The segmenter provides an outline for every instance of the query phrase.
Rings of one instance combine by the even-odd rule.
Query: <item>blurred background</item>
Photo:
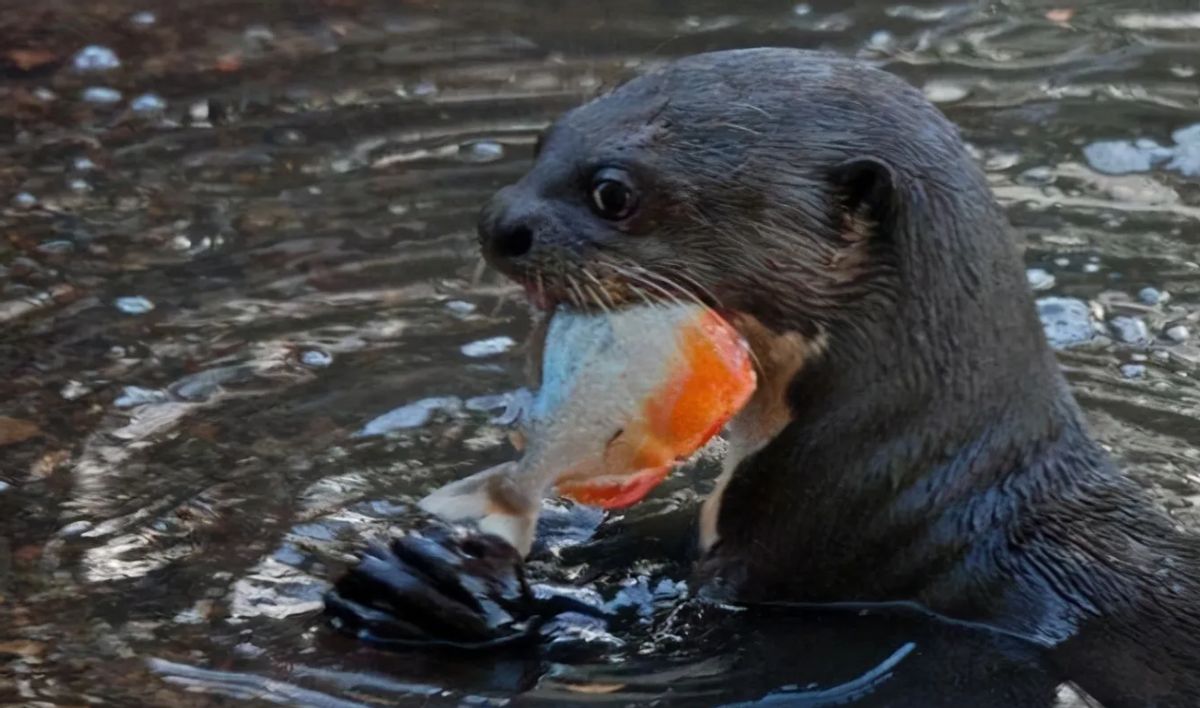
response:
[[[509,457],[502,410],[523,384],[520,347],[529,319],[509,286],[482,269],[474,238],[474,218],[485,197],[526,169],[537,133],[561,113],[627,77],[674,56],[721,48],[780,45],[827,49],[871,61],[910,80],[960,125],[1021,236],[1043,319],[1097,434],[1119,460],[1184,523],[1195,523],[1200,480],[1200,181],[1200,6],[1189,0],[926,2],[559,0],[188,0],[4,0],[0,23],[0,705],[200,706],[279,702],[342,708],[354,705],[501,705],[530,679],[524,668],[380,657],[332,639],[318,614],[321,594],[365,538],[403,517],[411,501],[443,482]],[[646,560],[593,584],[650,610],[681,592],[679,569]],[[626,517],[647,517],[687,508],[708,489],[712,465],[700,464],[679,474]],[[584,542],[601,519],[578,513],[554,550]],[[566,583],[587,574],[582,565],[543,563],[543,576]]]

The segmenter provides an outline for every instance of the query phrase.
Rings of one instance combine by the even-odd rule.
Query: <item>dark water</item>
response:
[[[813,674],[850,680],[886,662],[916,637],[936,648],[940,630],[885,627],[851,660],[829,670],[820,639],[846,619],[689,644],[672,640],[670,617],[651,613],[601,665],[384,654],[335,637],[317,614],[321,594],[367,536],[383,534],[416,498],[444,481],[512,456],[492,398],[523,386],[519,346],[529,321],[507,285],[481,270],[472,230],[483,198],[525,169],[536,134],[559,113],[632,72],[681,53],[768,44],[826,48],[876,61],[924,88],[964,130],[1027,245],[1031,279],[1048,299],[1043,310],[1095,432],[1183,523],[1196,524],[1200,478],[1200,182],[1200,56],[1200,12],[1189,2],[850,3],[494,0],[105,1],[7,2],[0,16],[0,601],[0,704],[162,706],[383,704],[405,706],[494,705],[592,703],[702,705],[751,700]],[[685,571],[646,552],[601,571],[568,534],[532,569],[546,580],[589,584],[603,593],[670,597]],[[648,526],[687,510],[706,490],[714,465],[706,462],[672,480],[622,520]]]

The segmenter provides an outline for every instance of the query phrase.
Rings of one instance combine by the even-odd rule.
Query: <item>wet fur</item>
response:
[[[499,269],[556,299],[609,307],[631,297],[692,297],[750,317],[777,335],[824,343],[785,386],[790,414],[778,433],[741,459],[724,485],[715,522],[717,539],[697,569],[712,593],[742,600],[915,600],[949,616],[992,623],[1055,647],[1056,660],[1105,706],[1192,706],[1200,699],[1200,541],[1176,529],[1112,463],[1092,439],[1043,334],[1009,225],[951,123],[902,80],[852,61],[795,50],[764,48],[687,57],[566,115],[546,136],[541,156],[525,179],[499,193],[480,218],[484,250],[515,223],[531,229],[536,247],[520,260],[488,255]],[[605,223],[588,212],[586,180],[594,166],[623,165],[641,186],[642,207],[627,223]]]

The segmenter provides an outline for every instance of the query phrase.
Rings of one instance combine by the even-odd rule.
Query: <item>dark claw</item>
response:
[[[441,647],[471,650],[490,650],[538,642],[538,631],[551,617],[570,612],[597,617],[606,616],[603,610],[576,599],[558,595],[536,597],[525,580],[523,563],[517,551],[499,537],[448,529],[443,525],[431,523],[421,529],[421,535],[409,534],[385,546],[375,545],[365,551],[359,563],[339,579],[325,597],[325,611],[338,629],[359,639],[388,647]]]

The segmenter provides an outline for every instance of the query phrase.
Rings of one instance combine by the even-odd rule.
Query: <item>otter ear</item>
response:
[[[842,196],[844,215],[854,223],[865,217],[874,222],[878,228],[886,232],[893,217],[897,188],[897,175],[890,165],[874,157],[861,157],[848,160],[834,168],[831,179]]]

